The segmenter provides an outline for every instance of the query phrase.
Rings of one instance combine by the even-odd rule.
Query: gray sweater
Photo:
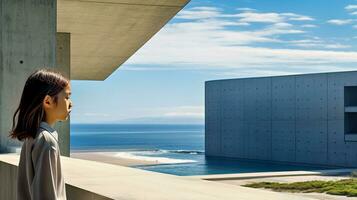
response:
[[[41,122],[40,127],[36,135],[35,139],[31,138],[26,138],[22,146],[18,170],[17,191],[17,200],[66,200],[65,183],[61,168],[60,155],[60,150],[58,144],[58,134],[50,125],[45,122]]]

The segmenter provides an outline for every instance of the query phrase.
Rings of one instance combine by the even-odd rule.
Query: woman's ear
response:
[[[46,109],[51,108],[53,105],[53,100],[51,96],[47,95],[46,95],[43,101],[43,107]]]

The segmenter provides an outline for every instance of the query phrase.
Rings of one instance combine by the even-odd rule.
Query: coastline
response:
[[[133,159],[125,158],[117,156],[117,152],[105,151],[100,152],[96,151],[88,151],[76,150],[71,152],[70,157],[80,159],[88,160],[107,163],[117,165],[130,167],[133,166],[139,166],[152,165],[165,164],[158,161],[151,161],[140,159]]]

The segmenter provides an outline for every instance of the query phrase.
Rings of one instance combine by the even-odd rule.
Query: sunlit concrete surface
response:
[[[71,78],[77,80],[83,79],[92,80],[102,80],[106,78],[140,48],[189,2],[189,0],[95,0],[57,0],[57,32],[69,32],[71,35]]]
[[[287,200],[306,200],[311,198],[296,197],[288,194],[249,188],[210,181],[146,171],[138,169],[131,168],[91,161],[76,159],[65,157],[61,157],[63,169],[67,187],[71,187],[70,191],[76,191],[75,195],[71,193],[67,192],[69,199],[74,199],[78,200],[85,199],[80,194],[92,195],[91,199],[145,200],[205,200],[234,200],[238,199],[243,200]],[[6,190],[6,192],[0,192],[1,196],[5,194],[10,195],[15,193],[16,170],[19,157],[17,154],[0,154],[0,177],[1,175],[0,183],[2,190]],[[13,199],[7,198],[0,196],[0,199]]]

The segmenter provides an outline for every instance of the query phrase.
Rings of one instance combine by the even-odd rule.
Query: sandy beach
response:
[[[71,157],[81,159],[94,161],[108,163],[108,164],[112,164],[124,166],[138,166],[149,165],[162,164],[161,162],[157,161],[151,161],[140,159],[130,159],[117,156],[117,152],[96,152],[75,151],[71,152]]]

